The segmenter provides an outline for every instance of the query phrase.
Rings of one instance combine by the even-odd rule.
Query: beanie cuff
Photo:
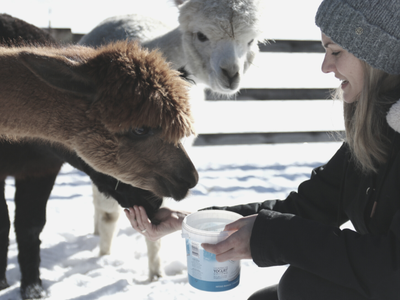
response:
[[[343,0],[331,0],[329,1],[323,1],[318,10],[315,20],[316,24],[326,36],[328,36],[334,42],[351,53],[358,58],[366,62],[373,67],[384,71],[390,74],[400,74],[400,40],[396,38],[377,26],[369,23],[362,13]]]

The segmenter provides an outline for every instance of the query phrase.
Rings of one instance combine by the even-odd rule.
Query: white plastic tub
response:
[[[213,292],[222,291],[226,291],[232,289],[238,285],[240,280],[240,261],[234,261],[218,262],[214,254],[206,251],[201,247],[201,243],[206,243],[215,244],[225,239],[229,236],[229,232],[223,231],[226,224],[228,224],[242,217],[241,215],[232,212],[220,210],[208,210],[197,212],[187,216],[182,223],[182,237],[186,239],[187,262],[188,278],[190,285],[200,290]]]

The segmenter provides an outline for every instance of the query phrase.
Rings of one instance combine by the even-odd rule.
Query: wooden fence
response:
[[[260,44],[260,53],[256,61],[245,75],[243,86],[239,94],[232,99],[220,97],[216,98],[212,93],[206,92],[206,102],[196,105],[196,127],[199,134],[195,141],[194,146],[244,144],[280,143],[319,142],[336,141],[344,136],[344,129],[341,103],[329,100],[331,92],[339,83],[333,76],[323,75],[320,69],[324,51],[320,41],[288,40],[277,40],[268,44]],[[83,35],[73,34],[70,29],[52,29],[46,29],[59,41],[67,43],[76,43]]]

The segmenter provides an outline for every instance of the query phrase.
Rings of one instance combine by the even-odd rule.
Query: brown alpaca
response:
[[[180,139],[194,132],[187,93],[188,88],[187,83],[180,78],[178,72],[172,70],[158,52],[142,50],[137,44],[126,42],[119,42],[96,49],[76,46],[55,48],[47,47],[28,47],[0,48],[0,135],[6,135],[10,140],[21,137],[32,137],[59,143],[77,154],[97,171],[110,175],[121,181],[153,192],[160,197],[167,196],[178,200],[185,197],[188,190],[197,183],[198,177],[196,170],[179,142]]]
[[[18,244],[18,258],[21,274],[21,280],[20,291],[22,299],[38,299],[46,296],[46,292],[41,284],[39,268],[40,262],[40,241],[39,236],[45,224],[46,218],[46,204],[56,177],[61,166],[65,162],[86,173],[103,195],[112,197],[112,201],[116,203],[115,198],[122,207],[130,207],[134,205],[143,205],[151,218],[162,203],[162,197],[156,196],[149,191],[140,189],[118,181],[114,178],[94,170],[78,157],[75,152],[69,150],[57,143],[48,143],[38,139],[27,138],[18,140],[18,143],[0,139],[0,189],[4,189],[0,196],[0,290],[5,289],[9,286],[6,279],[8,240],[10,228],[10,221],[4,193],[5,178],[12,175],[15,179],[16,191],[14,201],[16,206],[14,227]],[[28,44],[37,45],[51,45],[58,47],[56,42],[47,34],[40,29],[23,21],[5,14],[0,14],[0,42],[6,46],[13,47],[19,44],[23,46]],[[107,220],[113,216],[106,214]]]

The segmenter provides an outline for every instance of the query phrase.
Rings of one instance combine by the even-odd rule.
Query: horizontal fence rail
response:
[[[295,40],[274,40],[272,41],[268,41],[265,43],[259,43],[260,52],[296,52],[317,53],[324,53],[325,51],[320,41]]]

